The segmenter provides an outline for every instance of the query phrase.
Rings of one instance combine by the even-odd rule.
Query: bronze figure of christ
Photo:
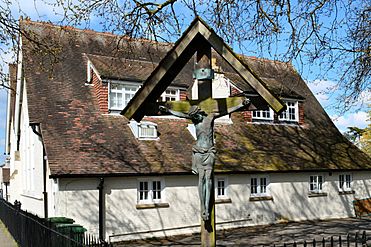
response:
[[[216,150],[214,144],[214,121],[218,118],[227,115],[240,109],[246,106],[250,103],[248,99],[246,99],[240,104],[230,108],[226,111],[222,113],[217,112],[207,113],[201,109],[196,105],[192,105],[188,113],[174,111],[163,106],[160,106],[160,110],[165,113],[169,113],[175,116],[182,118],[190,119],[193,123],[195,127],[197,140],[192,150],[192,172],[199,175],[198,189],[201,205],[201,211],[202,219],[205,221],[209,220],[210,214],[210,198],[212,186],[212,176],[214,168]]]

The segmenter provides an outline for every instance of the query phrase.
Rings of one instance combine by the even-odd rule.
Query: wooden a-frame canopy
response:
[[[120,113],[129,119],[134,119],[139,122],[145,116],[147,107],[158,99],[194,54],[200,49],[211,46],[241,77],[248,84],[265,100],[274,111],[278,113],[285,109],[285,106],[280,99],[274,96],[268,89],[265,84],[232,50],[200,17],[196,17],[189,27],[166,55],[125,108]]]

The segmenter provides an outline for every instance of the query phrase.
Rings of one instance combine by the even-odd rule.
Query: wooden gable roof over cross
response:
[[[211,46],[236,72],[248,84],[265,100],[274,111],[278,113],[285,109],[285,106],[280,99],[275,96],[270,92],[265,84],[232,50],[200,17],[196,17],[189,27],[162,60],[133,98],[120,113],[129,119],[134,119],[139,122],[146,114],[146,109],[150,104],[155,102],[161,95],[194,54],[206,46]]]

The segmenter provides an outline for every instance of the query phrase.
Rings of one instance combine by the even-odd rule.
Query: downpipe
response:
[[[43,140],[42,134],[36,130],[36,127],[40,125],[38,124],[30,124],[31,127],[34,133],[41,138],[43,149],[43,192],[44,210],[44,218],[48,218],[48,195],[46,186],[47,176],[47,160],[45,148]]]

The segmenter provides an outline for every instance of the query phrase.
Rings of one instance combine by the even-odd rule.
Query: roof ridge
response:
[[[107,36],[116,37],[120,39],[125,39],[129,41],[134,41],[150,43],[164,45],[164,46],[168,45],[172,45],[175,43],[171,42],[166,42],[156,41],[148,39],[142,38],[135,38],[129,37],[125,35],[121,35],[108,32],[101,31],[97,31],[92,29],[84,29],[71,26],[67,25],[63,25],[55,24],[49,21],[34,21],[28,18],[27,19],[23,19],[19,20],[20,24],[22,24],[22,22],[26,24],[32,24],[42,26],[48,26],[52,28],[58,28],[62,30],[72,30],[77,32],[81,32],[93,34],[103,35]]]
[[[242,54],[237,54],[241,56],[242,56],[243,59],[246,58],[253,60],[259,61],[263,61],[273,63],[277,63],[290,66],[292,67],[292,63],[289,61],[287,62],[279,60],[273,59],[271,59],[263,57],[250,56]]]
[[[116,34],[108,32],[98,31],[91,29],[84,29],[66,25],[61,25],[55,24],[49,21],[34,21],[28,18],[24,19],[19,19],[21,25],[22,21],[24,23],[32,24],[42,26],[48,26],[52,28],[58,28],[62,30],[72,30],[78,32],[82,32],[87,33],[107,36],[114,37],[121,39],[124,39],[128,41],[132,41],[143,42],[162,45],[165,46],[173,46],[175,42],[166,42],[156,41],[148,39],[142,38],[133,38],[123,35]],[[287,65],[292,68],[293,68],[291,62],[286,62],[267,58],[252,56],[236,53],[239,56],[243,58],[241,59],[248,59],[273,63],[277,63]],[[93,55],[95,54],[90,54]]]
[[[111,58],[118,59],[122,60],[121,59],[129,61],[134,61],[147,63],[154,64],[159,64],[159,62],[157,62],[146,60],[142,60],[134,58],[130,58],[118,57],[102,55],[96,54],[84,53],[89,59],[89,56],[94,56],[98,57]]]

